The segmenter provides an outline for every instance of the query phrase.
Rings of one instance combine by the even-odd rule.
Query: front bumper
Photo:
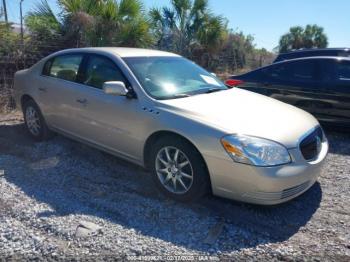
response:
[[[304,159],[298,148],[288,149],[292,159],[292,163],[285,165],[270,167],[257,167],[233,162],[229,156],[220,158],[209,156],[204,156],[209,170],[212,186],[213,194],[219,196],[240,201],[257,204],[268,205],[272,205],[282,203],[292,199],[309,189],[316,181],[321,171],[322,166],[328,152],[328,143],[325,139],[322,143],[321,151],[316,159],[309,162]]]

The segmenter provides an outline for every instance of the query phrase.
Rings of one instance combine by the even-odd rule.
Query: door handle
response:
[[[77,102],[84,105],[88,102],[87,101],[86,99],[76,99],[76,103]]]
[[[38,90],[42,92],[46,92],[47,90],[47,89],[43,87],[39,87]]]

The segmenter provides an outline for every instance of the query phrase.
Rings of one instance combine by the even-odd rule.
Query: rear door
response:
[[[77,134],[79,124],[77,121],[76,117],[79,113],[80,108],[78,106],[75,93],[77,88],[80,86],[79,82],[81,65],[84,58],[84,54],[72,54],[59,55],[46,62],[41,76],[39,82],[39,91],[42,110],[49,125],[53,127],[69,133]]]
[[[265,72],[266,78],[267,79],[265,85],[266,86],[268,95],[282,101],[301,108],[317,116],[322,111],[324,106],[325,92],[317,78],[319,71],[319,59],[308,59],[306,60],[301,60],[288,62],[276,65]]]
[[[329,103],[329,107],[324,116],[323,115],[324,120],[331,122],[350,124],[350,61],[341,59],[334,59],[330,60],[325,60],[322,64],[322,82],[325,89],[326,89],[327,101]]]
[[[266,91],[264,87],[261,83],[261,71],[262,70],[258,69],[242,75],[238,76],[233,76],[232,79],[236,80],[240,80],[243,82],[237,86],[239,87],[256,93],[259,93],[265,95],[266,95]]]

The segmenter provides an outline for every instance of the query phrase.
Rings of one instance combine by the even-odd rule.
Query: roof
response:
[[[291,54],[296,53],[311,52],[318,51],[322,52],[327,51],[349,51],[350,49],[350,48],[345,48],[345,47],[343,48],[317,48],[301,49],[293,50],[291,51],[279,54],[280,55]]]
[[[171,56],[178,57],[179,55],[173,53],[162,51],[150,49],[135,48],[119,47],[91,47],[87,48],[80,48],[68,49],[61,51],[65,53],[74,51],[75,52],[83,51],[92,52],[106,52],[123,57],[142,57],[163,56]]]

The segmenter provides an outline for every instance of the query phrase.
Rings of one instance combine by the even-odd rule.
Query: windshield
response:
[[[124,58],[124,60],[133,72],[147,93],[151,96],[157,99],[170,99],[184,97],[204,93],[209,93],[228,89],[219,79],[194,63],[182,57],[131,57],[129,58]]]

